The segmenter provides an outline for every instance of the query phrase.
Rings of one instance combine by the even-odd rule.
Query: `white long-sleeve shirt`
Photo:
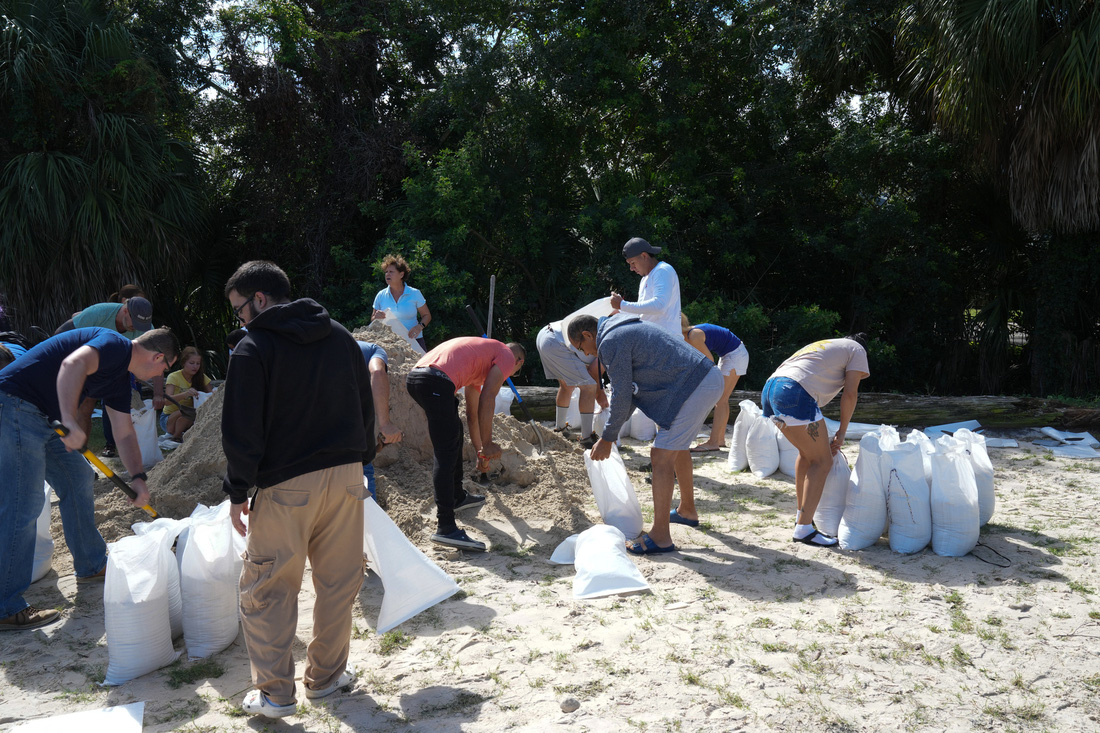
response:
[[[680,313],[681,309],[681,301],[678,277],[673,267],[662,260],[647,275],[642,277],[639,286],[638,302],[623,301],[620,306],[620,312],[639,315],[642,320],[660,327],[678,338],[682,338]]]

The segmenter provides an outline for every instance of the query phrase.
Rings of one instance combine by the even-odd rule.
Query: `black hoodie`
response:
[[[268,487],[307,473],[355,462],[370,462],[374,456],[374,410],[367,366],[355,339],[321,305],[310,299],[303,299],[267,308],[248,323],[248,334],[234,350],[227,375],[222,420],[222,444],[228,463],[223,488],[234,504],[245,503],[250,487]]]

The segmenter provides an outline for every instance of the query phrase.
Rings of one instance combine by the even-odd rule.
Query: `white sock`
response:
[[[561,429],[567,425],[566,415],[567,417],[568,407],[564,407],[556,406],[555,413],[555,428]]]
[[[794,537],[797,539],[802,539],[814,532],[814,528],[812,524],[796,524],[794,532]]]
[[[581,435],[586,438],[591,435],[593,431],[594,415],[593,413],[580,413]]]
[[[801,523],[802,511],[801,509],[798,509],[796,513],[796,525],[800,524]]]

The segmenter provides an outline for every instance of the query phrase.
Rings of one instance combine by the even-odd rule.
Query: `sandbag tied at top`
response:
[[[104,620],[108,649],[108,666],[104,685],[119,685],[172,663],[180,656],[173,649],[169,612],[168,577],[175,563],[170,548],[157,536],[134,535],[110,544],[104,586]]]
[[[896,428],[884,426],[878,430],[867,434],[860,440],[860,449],[848,488],[844,513],[839,526],[837,535],[841,549],[858,550],[874,544],[887,528],[887,514],[885,484],[882,473],[881,460],[883,451],[894,447],[900,442]]]
[[[630,434],[632,438],[643,441],[651,441],[655,439],[657,430],[657,426],[655,422],[639,409],[636,408],[632,414],[629,421],[630,427]]]
[[[179,536],[192,523],[190,518],[180,520],[163,517],[159,517],[151,522],[143,522],[132,525],[133,532],[139,536],[156,536],[167,547],[171,561],[167,576],[167,584],[169,603],[169,615],[172,635],[171,639],[176,639],[183,634],[183,612],[182,593],[180,585],[179,558],[170,551]],[[183,542],[179,545],[182,554]]]
[[[928,435],[921,431],[917,430],[913,430],[906,436],[905,441],[917,445],[921,450],[923,470],[924,470],[926,481],[930,484],[932,479],[931,464],[931,456],[935,451],[935,447]]]
[[[642,532],[643,519],[639,501],[617,448],[612,446],[610,456],[602,461],[593,461],[588,451],[584,452],[584,460],[593,490],[595,501],[604,523],[617,528],[627,537],[636,537]]]
[[[762,414],[761,408],[750,400],[744,400],[739,403],[739,411],[734,423],[731,442],[727,462],[728,469],[733,472],[742,471],[749,466],[746,448],[746,443],[749,428],[757,416]]]
[[[840,524],[846,505],[848,488],[851,480],[851,472],[846,457],[839,450],[833,458],[833,463],[825,483],[813,520],[818,530],[827,535],[835,537],[838,533]]]
[[[776,433],[776,440],[779,453],[779,472],[790,477],[794,478],[796,473],[797,459],[799,455],[799,451],[787,438],[782,431],[777,428]]]
[[[979,511],[978,496],[971,459],[967,452],[967,443],[945,435],[936,441],[936,449],[931,458],[932,469],[931,502],[933,551],[939,555],[956,557],[966,555],[976,546],[979,536]]]
[[[922,448],[916,443],[907,441],[883,452],[881,466],[886,485],[887,502],[889,519],[889,540],[892,551],[904,554],[916,553],[925,548],[932,539],[932,519],[930,503],[930,489],[924,474]]]
[[[953,434],[955,438],[967,444],[967,448],[974,471],[979,504],[979,526],[984,526],[991,518],[995,510],[995,491],[993,466],[989,457],[984,436],[967,429],[960,429]]]
[[[131,417],[141,453],[143,468],[148,469],[160,462],[164,457],[159,445],[156,421],[156,411],[152,408],[152,400],[145,400],[143,409],[137,410],[131,410]],[[109,419],[106,413],[103,418],[105,420]]]
[[[771,419],[760,414],[755,416],[749,428],[746,438],[746,454],[751,472],[760,479],[774,474],[779,468],[780,458],[777,437],[779,430]]]
[[[193,513],[180,565],[184,636],[189,658],[207,657],[221,651],[233,643],[239,630],[238,587],[243,563],[242,556],[246,546],[245,539],[233,529],[230,518],[227,498],[211,517],[211,512]]]

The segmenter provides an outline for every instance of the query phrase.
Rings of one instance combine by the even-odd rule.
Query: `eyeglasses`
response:
[[[245,301],[242,305],[234,309],[234,315],[242,324],[245,323],[245,319],[241,317],[240,313],[246,306],[253,302],[255,295],[254,293],[250,298]]]

